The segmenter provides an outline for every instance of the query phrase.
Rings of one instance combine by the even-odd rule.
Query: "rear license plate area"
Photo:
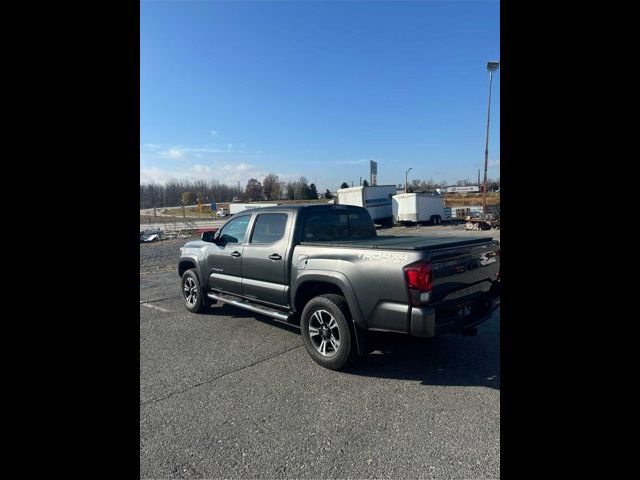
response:
[[[457,314],[462,320],[471,316],[472,312],[472,304],[470,303],[464,303],[458,306]]]

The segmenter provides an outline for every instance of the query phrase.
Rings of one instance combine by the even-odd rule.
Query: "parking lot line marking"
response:
[[[140,301],[140,304],[150,303],[168,300],[178,299],[182,297],[179,294],[178,296],[168,297],[157,299],[150,300],[144,301]]]
[[[142,303],[140,304],[149,308],[156,309],[165,312],[170,312],[170,310],[164,309],[164,308],[153,305],[146,303]]]

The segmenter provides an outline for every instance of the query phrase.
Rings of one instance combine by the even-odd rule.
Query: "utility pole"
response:
[[[362,178],[360,175],[360,181],[359,185],[362,186]]]
[[[479,187],[480,185],[480,169],[478,169],[478,179],[477,183]]]
[[[413,168],[409,168],[405,173],[405,194],[407,193],[407,189],[408,175],[409,171],[413,170],[411,169]]]
[[[490,106],[491,98],[492,76],[493,72],[499,68],[500,62],[491,61],[487,63],[487,69],[489,72],[489,86],[488,109],[487,124],[486,137],[485,152],[484,175],[483,202],[483,218],[486,218],[486,204],[487,182],[488,156],[489,131],[490,125]]]

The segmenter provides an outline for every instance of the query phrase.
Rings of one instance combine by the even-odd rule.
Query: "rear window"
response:
[[[376,233],[374,225],[367,211],[349,212],[324,212],[312,213],[307,216],[303,230],[303,236],[302,241],[335,241],[365,239],[375,237]]]

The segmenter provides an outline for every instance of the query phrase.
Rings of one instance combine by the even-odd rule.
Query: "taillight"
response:
[[[418,262],[404,268],[405,276],[409,292],[412,305],[420,305],[429,302],[432,288],[432,269],[430,263],[422,262]]]

